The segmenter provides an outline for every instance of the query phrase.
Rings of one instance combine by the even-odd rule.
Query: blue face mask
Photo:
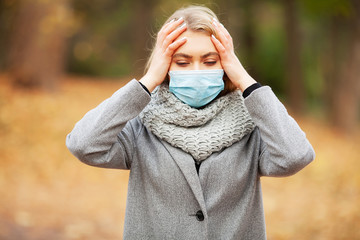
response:
[[[203,106],[207,104],[213,100],[224,88],[224,84],[223,77],[224,73],[223,69],[217,69],[215,70],[196,70],[174,71],[169,71],[170,81],[169,87],[169,91],[173,93],[178,99],[194,108],[198,108]]]

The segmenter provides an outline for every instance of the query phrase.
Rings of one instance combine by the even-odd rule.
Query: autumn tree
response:
[[[302,45],[298,12],[297,1],[295,0],[283,0],[284,8],[284,16],[286,40],[286,48],[285,52],[286,56],[285,67],[285,74],[287,86],[287,95],[289,103],[293,111],[297,112],[301,112],[304,110],[305,96],[305,90],[303,77],[302,72],[303,71],[301,63],[301,53]]]
[[[150,48],[148,43],[149,41],[149,35],[152,23],[155,16],[153,16],[153,9],[155,5],[156,7],[157,0],[136,0],[132,2],[133,6],[133,12],[129,26],[128,33],[130,37],[132,44],[132,55],[131,53],[133,63],[131,72],[136,76],[140,78],[143,74],[144,70],[148,56],[147,48]]]
[[[340,71],[339,76],[333,83],[331,91],[332,95],[330,104],[331,108],[331,116],[333,121],[336,126],[348,132],[350,132],[357,126],[359,114],[360,100],[360,57],[360,2],[357,0],[351,0],[350,3],[353,9],[348,17],[346,17],[345,21],[348,25],[349,43],[346,49],[344,61],[340,64],[334,67]],[[333,37],[336,38],[336,34],[340,34],[341,29],[336,23]],[[337,44],[335,39],[334,40],[333,44]]]
[[[43,88],[48,90],[52,90],[56,89],[57,83],[63,72],[66,43],[70,19],[69,0],[53,0],[49,1],[35,0],[18,0],[16,3],[16,13],[9,39],[9,45],[7,63],[8,70],[15,85],[20,87],[29,88]]]

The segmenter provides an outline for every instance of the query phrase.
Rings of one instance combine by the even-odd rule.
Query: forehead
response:
[[[178,48],[175,52],[176,53],[184,53],[193,56],[200,56],[209,52],[217,52],[214,45],[213,44],[208,33],[204,32],[196,32],[188,30],[187,30],[179,36],[178,39],[180,39],[183,37],[187,37],[187,40],[185,44]]]

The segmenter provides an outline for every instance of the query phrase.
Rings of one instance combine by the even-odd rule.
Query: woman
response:
[[[273,93],[269,87],[258,84],[244,69],[234,52],[231,36],[212,11],[204,7],[191,6],[175,12],[166,22],[158,33],[156,43],[148,64],[147,73],[138,81],[133,79],[81,119],[67,137],[67,146],[76,157],[89,165],[107,168],[129,169],[130,173],[124,232],[124,239],[266,239],[260,176],[288,176],[297,172],[314,159],[314,152],[305,135]]]

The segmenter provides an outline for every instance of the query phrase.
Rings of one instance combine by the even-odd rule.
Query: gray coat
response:
[[[84,163],[97,167],[126,169],[130,170],[124,232],[124,239],[244,239],[257,240],[266,239],[264,215],[260,180],[260,176],[288,176],[297,172],[313,160],[315,153],[304,133],[290,116],[269,87],[265,86],[255,90],[245,100],[245,104],[256,126],[255,130],[230,147],[213,154],[201,164],[199,175],[197,174],[194,161],[190,155],[157,138],[143,125],[137,116],[150,101],[150,97],[136,80],[132,80],[93,110],[89,111],[75,126],[71,133],[67,136],[66,143],[70,151]]]

